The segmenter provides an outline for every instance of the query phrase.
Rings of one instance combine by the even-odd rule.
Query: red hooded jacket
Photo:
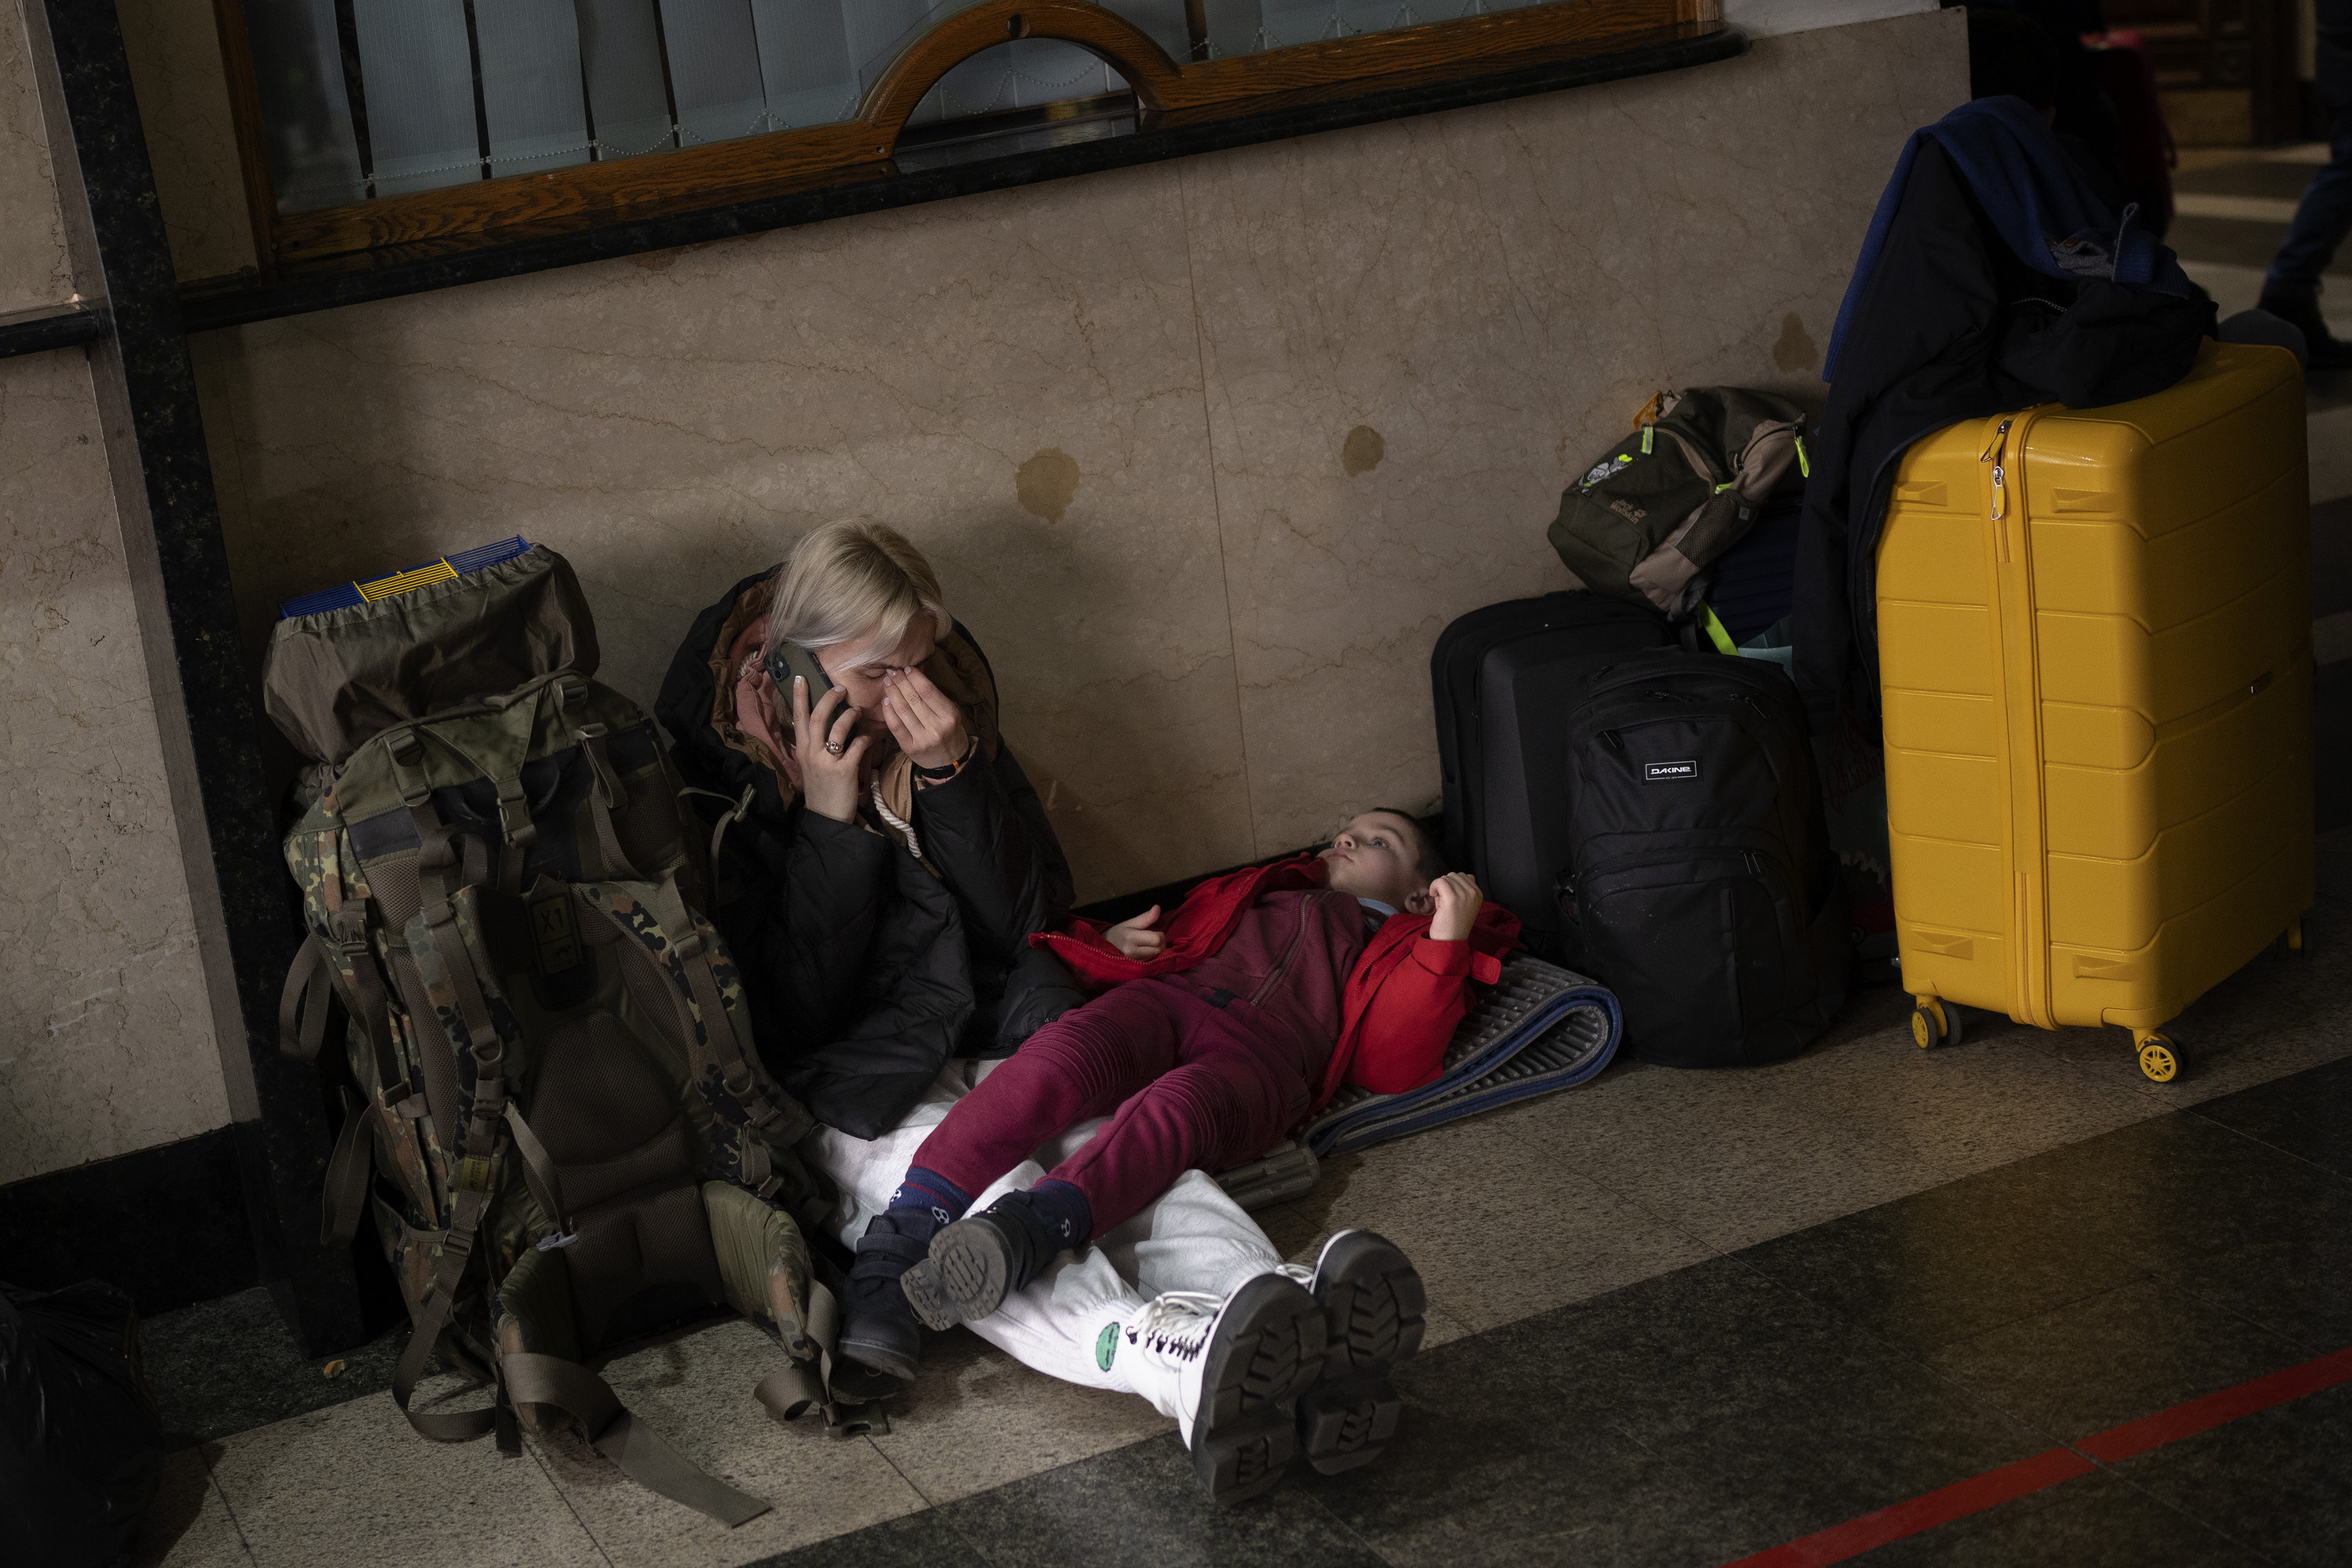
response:
[[[1483,904],[1466,942],[1429,940],[1430,916],[1400,911],[1373,932],[1345,982],[1339,1033],[1309,1112],[1321,1110],[1345,1084],[1390,1094],[1419,1087],[1436,1078],[1454,1032],[1467,1010],[1469,982],[1494,983],[1500,975],[1502,955],[1519,946],[1517,918],[1491,901]],[[1041,932],[1028,940],[1058,956],[1082,981],[1105,988],[1126,981],[1181,973],[1220,951],[1250,907],[1265,893],[1322,888],[1328,868],[1314,856],[1302,856],[1265,867],[1247,868],[1202,882],[1160,925],[1167,942],[1160,955],[1145,960],[1129,959],[1106,940],[1104,923],[1079,920],[1069,932]]]

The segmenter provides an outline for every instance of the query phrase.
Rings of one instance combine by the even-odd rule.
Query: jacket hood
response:
[[[757,589],[756,607],[764,608],[765,588],[775,574],[772,567],[741,579],[698,616],[675,654],[656,700],[655,715],[671,738],[673,758],[688,785],[739,798],[748,787],[754,791],[754,813],[779,821],[788,810],[776,773],[723,739],[714,721],[719,691],[712,658],[730,620],[738,621],[737,605]]]

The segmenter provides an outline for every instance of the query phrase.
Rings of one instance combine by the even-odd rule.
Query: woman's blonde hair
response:
[[[821,526],[800,540],[781,569],[770,612],[769,643],[790,642],[810,649],[836,646],[875,634],[875,646],[885,652],[897,647],[918,615],[930,616],[937,637],[945,637],[952,626],[935,575],[926,559],[907,539],[883,523],[844,520]]]

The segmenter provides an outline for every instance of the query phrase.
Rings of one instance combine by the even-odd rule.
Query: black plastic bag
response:
[[[159,1487],[164,1439],[137,1366],[134,1307],[126,1293],[99,1281],[87,1281],[55,1291],[30,1291],[0,1283],[0,1535],[8,1561],[65,1568],[109,1568],[128,1557],[141,1518]]]

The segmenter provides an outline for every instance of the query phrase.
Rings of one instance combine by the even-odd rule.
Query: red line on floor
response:
[[[2113,1463],[2241,1417],[2352,1379],[2352,1348],[2348,1348],[2076,1441],[2071,1447],[2095,1460]]]
[[[1738,1560],[1725,1568],[1820,1568],[2089,1472],[2099,1463],[2118,1461],[2289,1401],[2352,1380],[2352,1347],[2101,1432]]]

